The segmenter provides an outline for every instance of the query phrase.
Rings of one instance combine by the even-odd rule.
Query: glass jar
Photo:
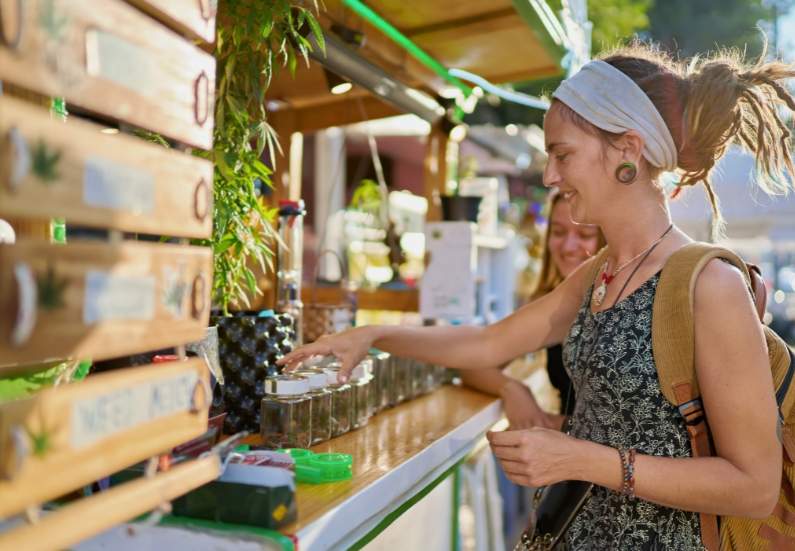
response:
[[[408,392],[409,399],[413,399],[419,397],[424,393],[423,389],[424,385],[424,364],[416,360],[409,360],[410,364],[410,386]]]
[[[265,396],[261,402],[261,409],[260,428],[264,446],[271,449],[292,448],[308,448],[311,443],[311,406],[312,400],[308,394],[310,390],[309,380],[304,377],[292,375],[281,375],[265,378]]]
[[[296,375],[306,377],[310,385],[310,390],[308,394],[312,400],[311,413],[311,444],[314,445],[331,439],[331,421],[332,391],[326,388],[327,382],[327,376],[322,370],[307,368],[295,372]]]
[[[370,353],[370,358],[372,361],[372,371],[373,379],[370,390],[373,414],[377,413],[389,406],[389,396],[388,396],[390,381],[388,380],[389,370],[388,366],[390,355],[387,353],[373,349]]]
[[[347,383],[340,384],[338,380],[338,374],[341,366],[338,361],[334,360],[327,363],[324,370],[327,377],[327,387],[332,393],[331,416],[331,424],[332,438],[342,435],[350,431],[353,419],[353,387]]]
[[[410,369],[409,360],[399,357],[391,356],[390,369],[392,385],[390,388],[390,401],[393,406],[401,403],[408,399],[410,384]]]
[[[357,429],[367,424],[372,414],[372,404],[370,396],[372,377],[371,373],[372,363],[368,358],[359,363],[353,370],[351,374],[351,385],[353,388],[353,423],[352,428]]]

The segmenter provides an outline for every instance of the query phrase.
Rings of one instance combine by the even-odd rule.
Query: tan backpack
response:
[[[712,455],[711,441],[701,401],[694,361],[694,344],[693,295],[697,276],[710,260],[719,258],[737,267],[743,274],[754,299],[760,319],[764,312],[766,290],[756,267],[746,265],[736,254],[726,249],[703,243],[692,243],[673,253],[664,266],[654,299],[652,325],[652,346],[661,389],[669,402],[678,408],[686,423],[694,456]],[[780,432],[784,448],[784,456],[781,491],[778,503],[772,515],[762,520],[700,514],[702,540],[709,551],[728,550],[767,550],[772,551],[795,550],[795,422],[795,385],[791,384],[795,373],[795,358],[792,351],[780,337],[765,325],[764,330],[779,409]]]

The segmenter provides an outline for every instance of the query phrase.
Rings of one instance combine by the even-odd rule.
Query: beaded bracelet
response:
[[[629,449],[619,448],[618,451],[620,457],[622,468],[622,482],[621,491],[622,495],[629,497],[634,497],[635,478],[634,477],[635,471],[634,467],[636,452],[636,450],[631,448]]]

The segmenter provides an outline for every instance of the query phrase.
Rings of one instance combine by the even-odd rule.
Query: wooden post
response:
[[[428,201],[428,211],[426,217],[426,221],[441,221],[441,205],[440,196],[445,194],[448,169],[446,152],[449,139],[447,132],[443,131],[439,125],[434,125],[431,129],[428,139],[424,163],[424,195]]]

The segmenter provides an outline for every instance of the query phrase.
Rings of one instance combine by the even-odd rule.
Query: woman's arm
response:
[[[737,270],[717,260],[708,264],[697,281],[695,293],[696,371],[717,456],[701,458],[668,458],[638,455],[635,465],[635,492],[639,498],[679,509],[723,515],[763,518],[769,515],[775,505],[780,489],[782,453],[776,434],[777,417],[773,386],[763,333],[742,277]],[[523,484],[540,485],[567,479],[580,479],[618,490],[621,482],[621,465],[617,451],[612,448],[540,429],[490,434],[491,444],[510,477]]]
[[[527,429],[534,427],[555,428],[560,426],[556,416],[552,416],[543,411],[536,401],[531,391],[523,382],[505,374],[501,368],[496,367],[477,370],[465,370],[460,372],[461,379],[467,386],[501,398],[506,417],[512,430]]]
[[[322,338],[317,342],[298,348],[278,362],[291,368],[313,355],[336,355],[343,363],[343,378],[367,352],[372,347],[400,356],[457,369],[478,369],[500,366],[518,356],[561,342],[572,324],[583,298],[592,261],[585,263],[551,293],[521,308],[498,323],[485,327],[460,326],[450,327],[365,326]]]

